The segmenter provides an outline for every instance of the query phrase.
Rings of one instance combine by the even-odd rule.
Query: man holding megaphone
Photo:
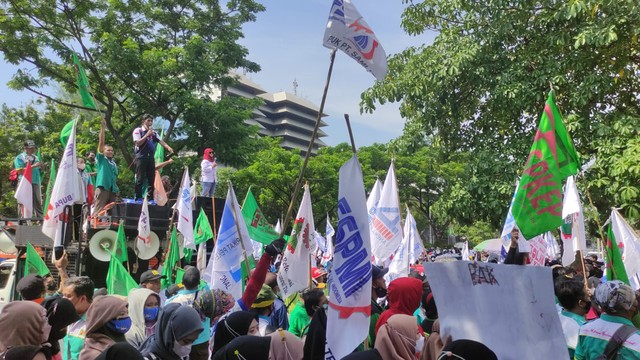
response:
[[[149,199],[153,199],[154,184],[155,176],[155,163],[154,156],[156,147],[158,143],[166,149],[169,153],[173,153],[173,149],[157,136],[157,133],[152,129],[153,121],[153,116],[145,113],[142,117],[142,123],[140,127],[135,129],[133,133],[133,140],[135,144],[135,172],[136,176],[135,191],[135,200],[142,200],[142,192],[144,180],[147,179],[148,189],[147,195]]]

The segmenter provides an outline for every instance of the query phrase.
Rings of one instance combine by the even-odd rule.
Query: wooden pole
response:
[[[330,57],[330,64],[326,79],[326,81],[320,106],[316,120],[315,126],[313,130],[309,144],[294,190],[289,206],[287,210],[279,237],[282,237],[288,226],[288,224],[291,219],[291,213],[299,192],[302,185],[302,181],[313,147],[321,121],[322,114],[324,110],[328,89],[330,82],[332,71],[335,59],[336,49],[332,49]]]
[[[213,230],[213,238],[214,248],[217,240],[217,232],[216,213],[215,200],[214,196],[211,197],[212,206],[212,210]]]

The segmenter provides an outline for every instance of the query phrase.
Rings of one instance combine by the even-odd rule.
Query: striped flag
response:
[[[32,174],[32,169],[30,161],[26,161],[26,166],[23,172],[22,177],[17,187],[15,192],[14,197],[22,207],[22,214],[19,215],[24,218],[31,218],[33,214],[33,197]]]

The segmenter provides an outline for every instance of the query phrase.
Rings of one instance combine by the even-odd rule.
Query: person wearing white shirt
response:
[[[216,160],[213,149],[209,148],[206,148],[203,155],[203,159],[201,163],[201,174],[202,191],[201,196],[206,197],[213,197],[217,181],[217,165]]]

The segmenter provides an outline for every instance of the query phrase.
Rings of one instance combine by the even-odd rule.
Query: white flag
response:
[[[196,250],[194,235],[194,227],[192,207],[192,194],[190,186],[189,168],[185,168],[179,192],[179,196],[177,204],[178,216],[179,216],[178,221],[177,228],[184,238],[184,248]]]
[[[325,233],[327,247],[327,251],[323,253],[321,261],[321,265],[326,267],[328,263],[333,257],[333,238],[335,231],[330,222],[329,216],[327,213],[327,220],[326,224]]]
[[[292,232],[283,255],[282,261],[277,276],[277,281],[284,299],[295,293],[310,286],[309,282],[310,274],[310,257],[313,247],[315,231],[312,208],[311,199],[308,185],[305,185],[303,198],[295,220]]]
[[[204,279],[213,289],[221,289],[233,295],[236,299],[240,299],[242,295],[242,285],[241,264],[244,258],[243,251],[243,244],[246,251],[250,254],[253,250],[246,225],[240,211],[233,187],[230,183],[229,186],[215,247],[206,268]],[[237,231],[240,227],[240,233]]]
[[[463,247],[461,251],[461,259],[464,261],[468,261],[470,260],[469,255],[469,250],[468,241],[465,241]]]
[[[24,169],[22,176],[18,185],[15,192],[14,197],[22,207],[22,214],[18,215],[24,218],[32,218],[33,212],[33,197],[32,174],[32,169],[30,161],[27,161],[26,166]]]
[[[371,300],[371,275],[370,248],[367,213],[364,187],[361,168],[356,155],[341,167],[339,176],[338,223],[333,266],[329,276],[329,305],[327,316],[325,359],[341,359],[355,350],[367,338],[370,322]]]
[[[377,259],[386,259],[393,254],[400,245],[403,237],[401,220],[399,207],[399,198],[394,163],[392,162],[388,172],[381,192],[380,199],[374,213],[372,215],[372,220],[370,226],[372,251]]]
[[[282,229],[281,222],[279,218],[277,221],[277,223],[274,228],[274,231],[278,233],[279,234],[281,233]]]
[[[640,275],[640,239],[635,232],[617,210],[613,209],[611,216],[611,224],[616,243],[617,243],[621,253],[623,263],[632,288],[636,290],[640,288],[637,275]]]
[[[77,122],[75,120],[63,154],[52,190],[49,204],[47,204],[46,212],[42,227],[42,232],[48,237],[54,240],[54,246],[62,246],[63,214],[65,206],[71,205],[77,201],[83,201],[83,192],[79,185],[79,175],[77,169],[76,140],[76,126]]]
[[[405,221],[405,237],[408,237],[408,250],[409,262],[414,265],[419,259],[419,257],[425,250],[418,232],[416,222],[409,209],[407,207],[407,217]],[[409,224],[408,229],[406,224]]]
[[[557,259],[558,255],[560,252],[559,246],[557,242],[553,233],[553,232],[550,231],[544,234],[544,238],[547,244],[547,255],[550,259],[554,260]]]
[[[563,203],[562,216],[564,220],[561,228],[564,251],[562,257],[562,262],[563,266],[569,266],[575,259],[575,252],[579,250],[586,250],[586,241],[584,223],[584,218],[581,204],[577,188],[575,184],[573,176],[569,176],[566,182]]]
[[[401,243],[393,255],[393,258],[389,266],[389,271],[385,277],[387,283],[401,277],[407,277],[410,271],[409,249],[410,233],[409,211],[407,207],[407,219],[405,219],[404,231],[404,235]]]
[[[201,274],[205,274],[207,263],[206,258],[207,252],[206,245],[206,241],[205,243],[201,243],[198,247],[196,265]]]
[[[501,234],[502,243],[502,247],[506,250],[505,252],[509,250],[511,239],[511,231],[517,227],[515,220],[512,213],[512,210],[515,199],[516,194],[519,186],[519,182],[516,182],[516,186],[509,208],[505,221]]]
[[[150,216],[149,218],[148,201],[146,195],[143,200],[142,208],[138,223],[138,234],[136,244],[139,253],[143,253],[150,247],[151,243]]]
[[[377,80],[382,81],[385,77],[388,70],[386,53],[373,32],[350,0],[334,0],[331,8],[326,30],[325,31],[323,45],[328,48],[341,50],[370,72]]]

